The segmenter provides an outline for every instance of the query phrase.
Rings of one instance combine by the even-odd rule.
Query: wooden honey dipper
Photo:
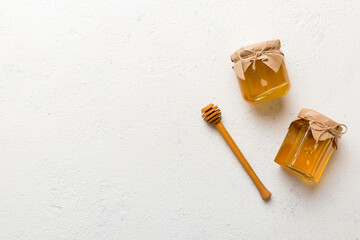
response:
[[[219,108],[213,104],[209,104],[204,108],[201,111],[203,115],[202,116],[204,121],[215,126],[222,136],[231,149],[242,165],[254,183],[258,190],[263,200],[270,198],[271,192],[267,190],[247,161],[236,144],[231,137],[221,122],[221,113]]]

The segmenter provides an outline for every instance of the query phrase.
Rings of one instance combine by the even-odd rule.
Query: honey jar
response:
[[[333,152],[337,147],[338,138],[347,131],[346,125],[340,124],[313,110],[309,109],[302,109],[295,120],[289,126],[288,132],[274,161],[285,169],[308,180],[318,182],[325,168],[325,167]]]
[[[257,102],[264,101],[280,97],[284,95],[289,91],[290,85],[289,79],[284,60],[284,55],[280,49],[281,45],[280,40],[272,40],[243,47],[231,55],[231,61],[234,62],[233,68],[236,74],[242,94],[245,100],[252,102]]]

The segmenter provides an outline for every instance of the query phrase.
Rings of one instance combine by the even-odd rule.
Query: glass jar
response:
[[[337,145],[337,139],[346,132],[347,127],[343,124],[339,124],[315,111],[310,109],[302,109],[298,116],[298,118],[291,123],[288,132],[278,153],[274,161],[285,169],[308,180],[318,182],[323,172],[328,161]]]
[[[231,60],[235,63],[233,67],[237,77],[243,97],[246,101],[257,102],[264,101],[280,97],[286,94],[290,88],[290,82],[284,60],[284,55],[280,49],[281,45],[280,40],[270,40],[272,41],[263,42],[241,48],[233,54],[232,53]]]

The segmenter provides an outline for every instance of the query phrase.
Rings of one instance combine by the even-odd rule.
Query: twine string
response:
[[[264,57],[260,60],[264,61],[268,60],[268,58],[267,54],[273,54],[282,56],[284,56],[276,52],[274,52],[274,49],[276,49],[277,45],[273,43],[268,43],[261,49],[257,51],[256,51],[249,49],[243,49],[239,54],[239,59],[242,60],[246,59],[252,63],[252,66],[253,70],[256,70],[256,61],[260,58],[258,57],[262,56]],[[246,55],[250,55],[250,57],[244,58],[241,55],[245,52],[251,53]],[[268,50],[265,50],[266,49]]]
[[[321,131],[321,133],[319,136],[319,140],[323,134],[327,132],[334,136],[336,138],[341,138],[341,135],[345,134],[348,130],[347,126],[344,124],[339,124],[331,127],[319,121],[313,120],[315,121],[310,121],[310,125],[311,129],[317,131]]]

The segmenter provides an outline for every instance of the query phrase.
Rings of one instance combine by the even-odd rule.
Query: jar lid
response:
[[[273,50],[280,50],[281,46],[281,43],[279,39],[275,39],[275,40],[266,41],[242,47],[231,55],[231,61],[234,62],[238,61],[241,58],[239,57],[243,58],[252,57],[250,56],[254,54],[251,52],[257,52],[262,50],[266,51]]]
[[[280,40],[276,39],[276,40],[267,41],[247,46],[241,48],[231,55],[231,61],[234,62],[233,68],[237,76],[241,79],[245,79],[244,73],[249,68],[250,64],[255,71],[257,61],[261,61],[275,72],[279,72],[278,71],[284,59],[284,55],[280,49],[281,45]]]
[[[300,112],[297,117],[293,122],[303,119],[309,122],[309,125],[311,129],[312,134],[316,142],[321,141],[323,141],[329,139],[335,139],[334,143],[336,147],[338,137],[339,139],[343,133],[344,135],[347,131],[347,126],[344,124],[340,124],[329,118],[311,109],[309,109],[303,108]]]

